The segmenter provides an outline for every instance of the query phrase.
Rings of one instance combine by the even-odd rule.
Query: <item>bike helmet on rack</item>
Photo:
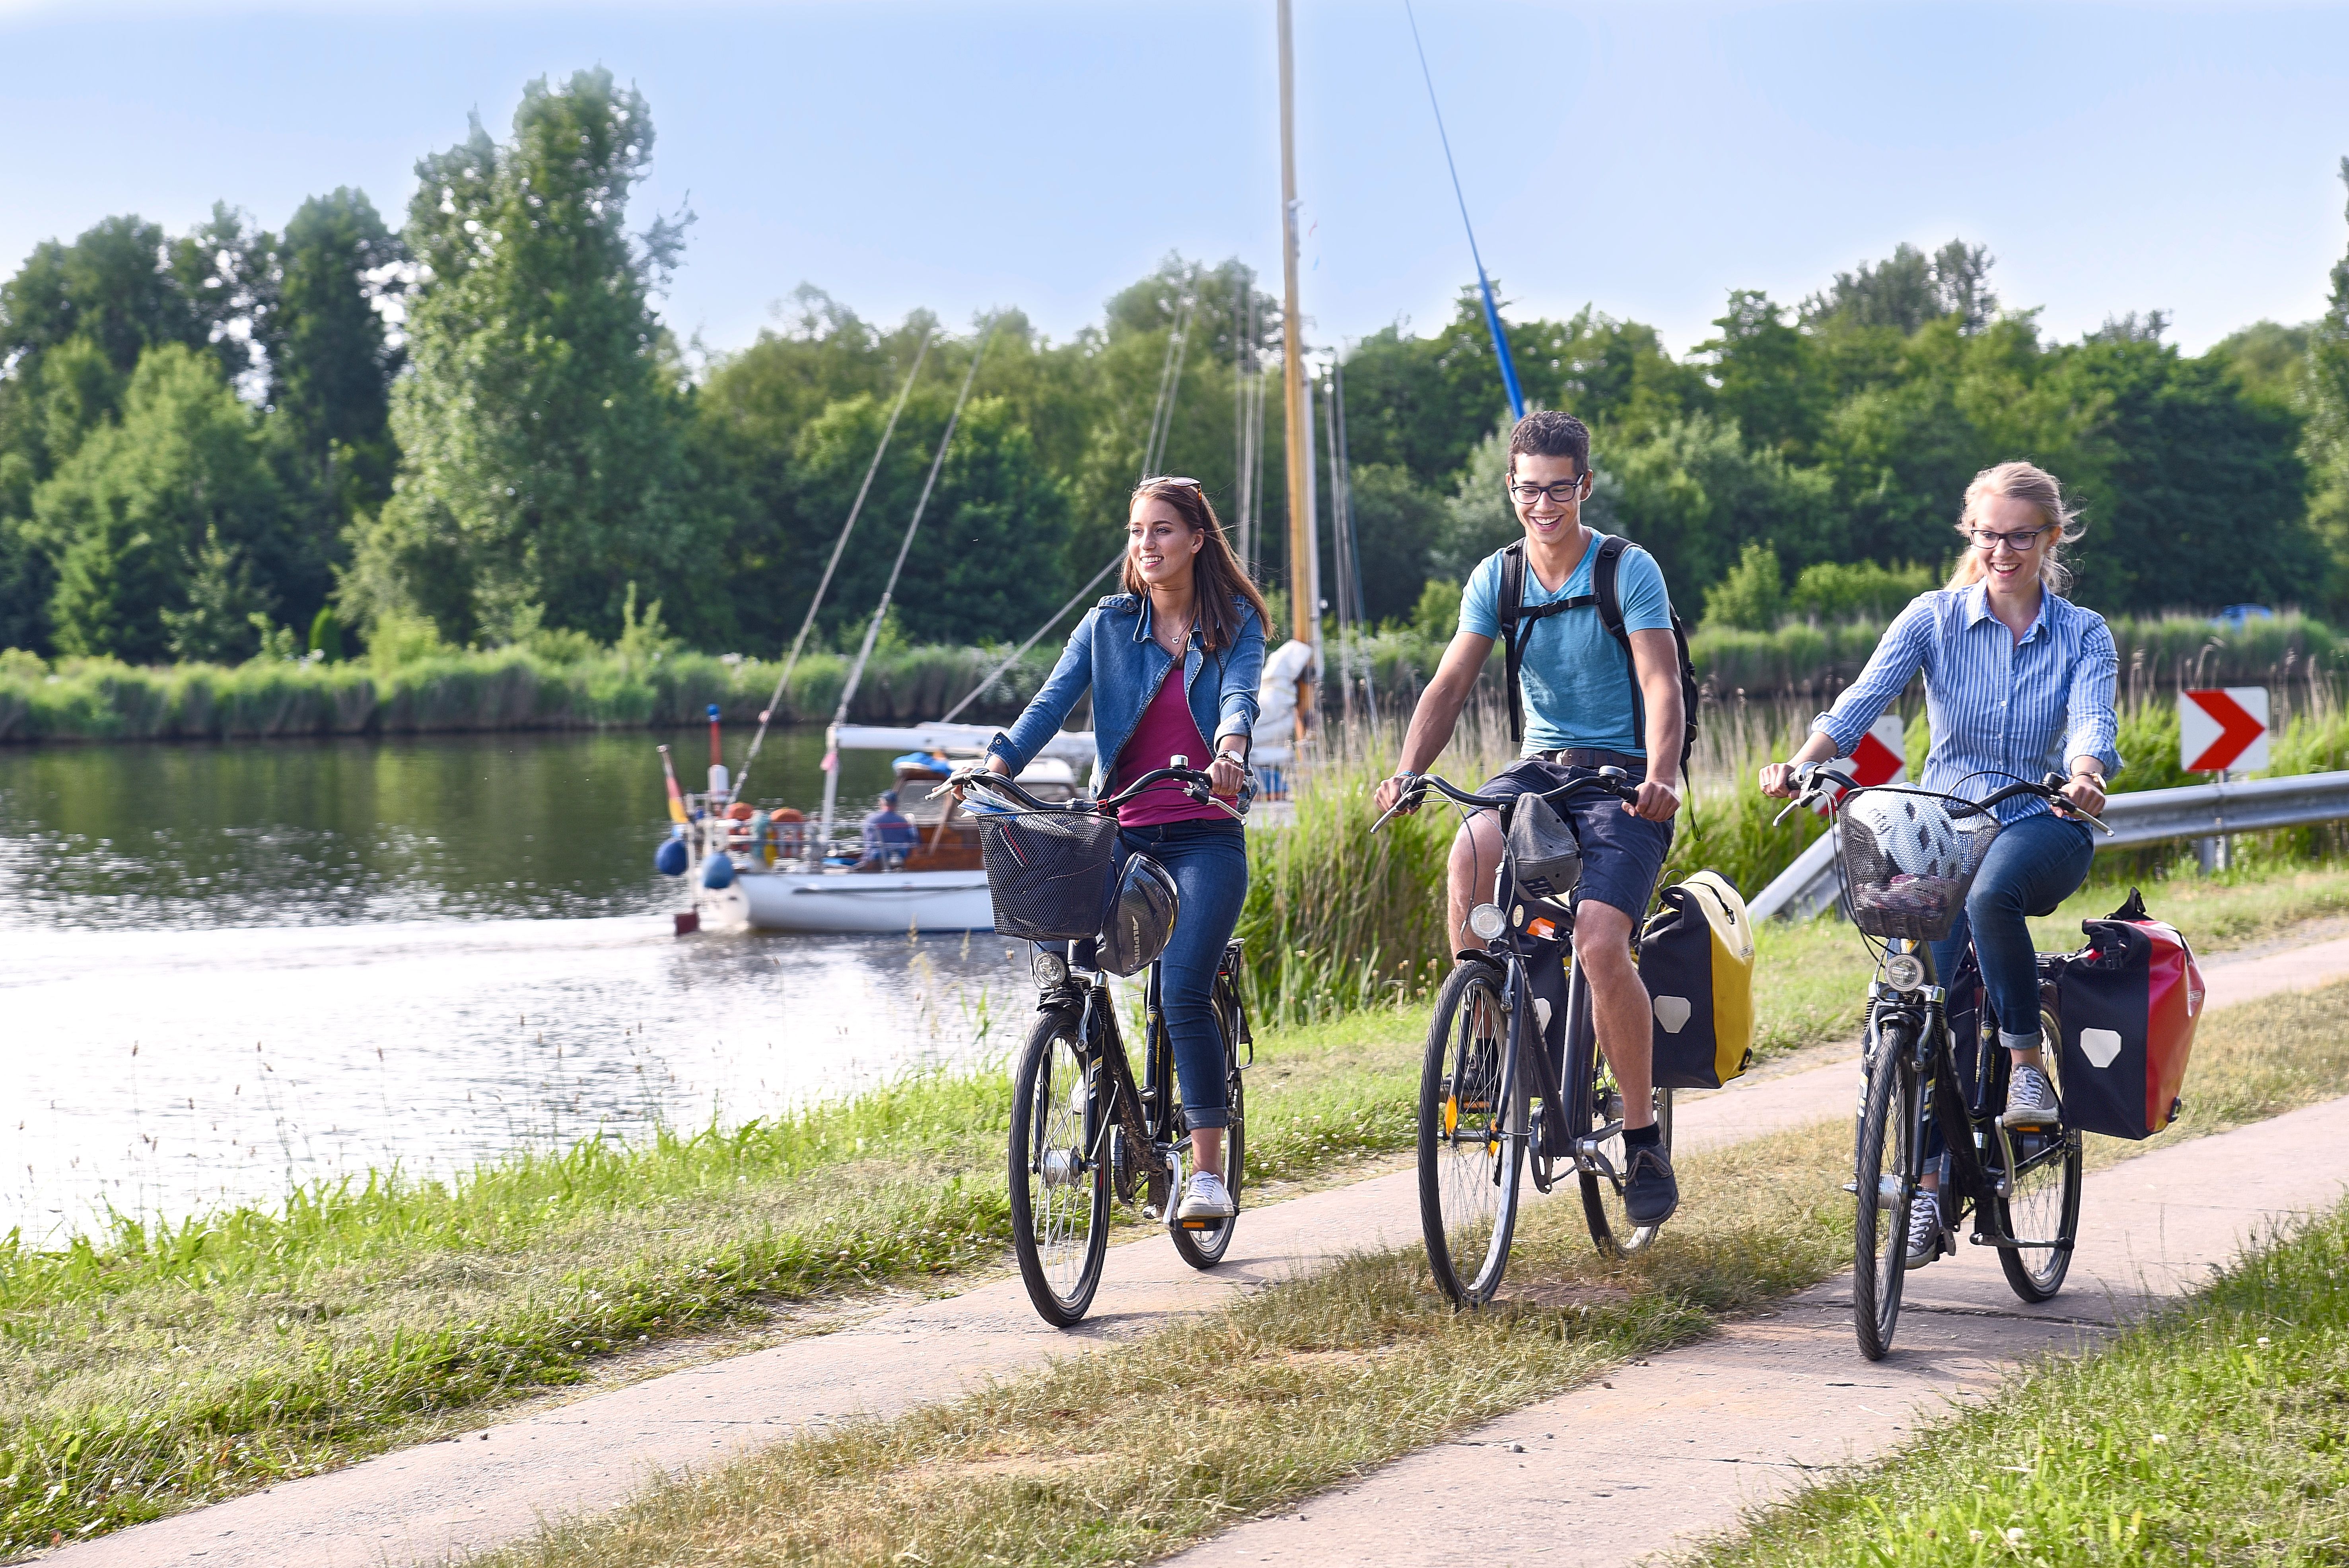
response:
[[[1581,867],[1580,844],[1571,826],[1540,795],[1520,795],[1510,815],[1505,841],[1516,887],[1523,896],[1564,907],[1579,880]]]
[[[1179,893],[1172,877],[1158,861],[1138,852],[1126,858],[1102,937],[1100,957],[1102,969],[1122,977],[1137,973],[1163,952],[1173,934],[1179,911]]]

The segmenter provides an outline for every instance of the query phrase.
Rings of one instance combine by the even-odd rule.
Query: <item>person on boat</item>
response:
[[[1584,790],[1556,803],[1581,842],[1582,871],[1574,897],[1574,962],[1588,981],[1597,1038],[1624,1097],[1625,1211],[1638,1226],[1658,1225],[1676,1210],[1679,1189],[1653,1111],[1651,1002],[1630,953],[1631,934],[1645,915],[1672,839],[1671,820],[1682,804],[1681,747],[1686,716],[1666,580],[1652,556],[1636,545],[1620,546],[1614,582],[1627,639],[1620,642],[1608,630],[1596,597],[1595,565],[1609,537],[1583,524],[1579,509],[1592,493],[1588,431],[1580,421],[1558,410],[1538,410],[1519,421],[1511,435],[1505,486],[1523,532],[1523,605],[1529,610],[1561,600],[1579,602],[1535,620],[1524,630],[1520,683],[1526,716],[1522,759],[1476,793],[1511,797],[1593,777],[1599,767],[1619,767],[1639,784],[1636,804]],[[1395,773],[1375,791],[1376,811],[1417,809],[1417,780],[1444,750],[1500,631],[1506,550],[1486,557],[1471,574],[1463,594],[1458,630],[1416,706]],[[1478,811],[1461,827],[1450,854],[1448,930],[1455,952],[1484,950],[1466,924],[1472,909],[1489,896],[1501,862],[1502,836],[1495,812]]]
[[[864,871],[895,868],[918,842],[918,834],[911,823],[897,811],[898,794],[894,789],[880,793],[877,807],[864,818],[861,825],[861,855],[853,870]]]
[[[1959,529],[1969,545],[1946,587],[1918,597],[1889,627],[1861,675],[1813,725],[1813,732],[1790,761],[1762,767],[1758,785],[1766,795],[1792,796],[1796,768],[1847,755],[1919,672],[1923,673],[1931,742],[1920,783],[1925,790],[1957,794],[1971,780],[1993,788],[2013,779],[2067,774],[2062,795],[2091,815],[2103,808],[2108,777],[2118,772],[2116,644],[2103,618],[2062,597],[2071,580],[2058,552],[2084,531],[2054,476],[2026,462],[2009,462],[1978,472],[1965,493]],[[1938,975],[1954,977],[1971,939],[2012,1070],[2003,1122],[2010,1128],[2056,1124],[2059,1109],[2044,1064],[2036,959],[2025,917],[2052,909],[2085,882],[2094,851],[2090,828],[2040,798],[2023,796],[1996,808],[2002,822],[1948,938],[1930,946]],[[1908,1219],[1909,1266],[1931,1262],[1944,1248],[1934,1174],[1929,1174]]]
[[[1048,680],[1018,720],[991,743],[985,766],[1000,776],[1016,777],[1058,732],[1071,708],[1091,691],[1098,772],[1111,794],[1177,757],[1209,773],[1216,802],[1196,803],[1172,781],[1162,782],[1119,810],[1121,853],[1145,852],[1167,869],[1180,891],[1180,916],[1160,962],[1163,1005],[1195,1160],[1178,1210],[1179,1219],[1229,1219],[1237,1209],[1222,1179],[1224,1136],[1229,1118],[1223,1043],[1211,1002],[1213,983],[1246,896],[1249,872],[1241,815],[1255,793],[1247,759],[1268,618],[1262,594],[1248,577],[1197,480],[1161,476],[1142,482],[1131,497],[1122,592],[1103,598],[1079,623]]]

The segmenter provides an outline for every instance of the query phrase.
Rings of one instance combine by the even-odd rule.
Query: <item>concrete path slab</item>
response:
[[[683,1370],[447,1440],[399,1451],[61,1550],[43,1560],[69,1568],[154,1568],[196,1563],[206,1568],[360,1568],[440,1561],[528,1535],[543,1518],[580,1516],[620,1505],[654,1473],[680,1474],[854,1416],[888,1416],[1132,1336],[1178,1313],[1209,1311],[1237,1293],[1265,1288],[1352,1253],[1419,1244],[1415,1177],[1406,1170],[1249,1210],[1225,1266],[1206,1274],[1189,1269],[1157,1234],[1113,1249],[1092,1316],[1076,1332],[1054,1332],[1038,1321],[1016,1279],[882,1314],[850,1328]],[[1695,1150],[1849,1112],[1857,1089],[1855,1056],[1684,1097],[1677,1111],[1675,1145]],[[2349,940],[2212,970],[2213,1005],[2349,975]],[[1786,1324],[1822,1308],[1789,1306]]]
[[[1173,1560],[1186,1568],[1292,1563],[1346,1568],[1445,1560],[1561,1568],[1616,1568],[1736,1528],[1744,1511],[1780,1498],[1824,1472],[1885,1455],[1957,1400],[1986,1394],[2027,1358],[2081,1348],[2149,1305],[2204,1285],[2216,1269],[2285,1224],[2333,1208],[2349,1191],[2349,1097],[2217,1137],[2174,1146],[2091,1175],[2075,1261],[2064,1292],[2036,1307],[2015,1299],[1990,1250],[1974,1248],[1909,1275],[1893,1355],[1871,1365],[1855,1345],[1847,1278],[1821,1285],[1698,1345],[1620,1368],[1606,1378],[1393,1463],[1361,1483],[1309,1500],[1282,1516],[1249,1523]]]

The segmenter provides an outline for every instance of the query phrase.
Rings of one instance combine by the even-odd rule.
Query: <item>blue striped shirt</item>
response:
[[[1991,611],[1984,584],[1920,595],[1892,622],[1860,676],[1814,724],[1847,755],[1919,671],[1924,673],[1932,742],[1920,783],[1929,790],[1976,799],[2019,778],[2035,782],[2050,772],[2068,774],[2071,757],[2093,754],[2110,774],[2120,772],[2114,700],[2117,664],[2115,643],[2102,617],[2051,593],[2044,594],[2039,615],[2019,642]],[[2027,797],[2008,802],[1997,811],[2004,822],[2047,811],[2046,802]]]

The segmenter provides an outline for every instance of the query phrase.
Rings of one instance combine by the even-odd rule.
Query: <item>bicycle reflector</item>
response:
[[[1491,903],[1480,903],[1472,909],[1467,922],[1471,932],[1482,940],[1490,941],[1501,936],[1507,928],[1506,917],[1497,906]]]

